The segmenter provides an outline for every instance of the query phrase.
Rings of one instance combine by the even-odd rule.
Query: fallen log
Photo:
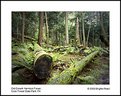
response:
[[[34,58],[34,67],[33,67],[35,75],[40,79],[44,79],[48,77],[49,77],[51,68],[52,63],[51,65],[52,61],[52,58],[49,54],[42,50],[42,48],[37,44],[35,44]]]
[[[12,52],[12,67],[13,65],[12,69],[12,72],[14,72],[21,68],[27,68],[29,70],[34,71],[35,75],[40,79],[43,79],[48,77],[50,72],[52,60],[52,58],[49,54],[44,51],[43,50],[38,44],[34,44],[34,51],[28,51],[30,50],[25,47],[26,48],[17,48],[20,50],[20,49],[23,50],[23,51],[14,50],[14,55]]]
[[[37,41],[33,38],[28,36],[24,36],[25,39],[30,39],[28,40]]]
[[[60,74],[50,78],[48,81],[48,84],[69,84],[73,82],[75,78],[78,74],[81,70],[82,72],[82,70],[95,56],[99,53],[100,49],[98,49],[92,53],[80,61],[71,66],[67,69],[65,70],[61,73]]]
[[[32,53],[28,51],[22,51],[20,54],[19,52],[16,52],[16,54],[12,54],[12,72],[13,72],[21,68],[27,68],[27,69],[32,70],[32,62],[34,61],[32,59],[34,59],[32,58],[32,55],[31,55]],[[24,52],[25,54],[21,53]],[[30,59],[31,59],[31,60]]]

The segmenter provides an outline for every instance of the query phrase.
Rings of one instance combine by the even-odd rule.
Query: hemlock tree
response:
[[[65,19],[65,26],[66,38],[66,44],[69,44],[69,40],[68,27],[68,12],[64,13],[66,14]]]
[[[38,43],[41,47],[42,44],[43,38],[43,18],[44,14],[45,13],[41,12],[39,14],[39,30],[38,39]]]
[[[86,47],[85,35],[85,31],[84,20],[85,13],[83,11],[82,13],[82,26],[83,38],[83,46]]]
[[[102,30],[100,35],[102,43],[103,42],[106,46],[110,46],[109,45],[108,41],[109,43],[108,38],[104,25],[104,15],[103,17],[104,13],[105,12],[100,12],[100,20],[101,30]]]
[[[22,16],[22,43],[24,43],[24,36],[25,24],[25,13],[23,11]]]
[[[79,28],[79,21],[77,16],[76,23],[76,41],[77,45],[80,45],[80,41]]]

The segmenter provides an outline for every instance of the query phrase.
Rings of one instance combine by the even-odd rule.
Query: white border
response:
[[[18,95],[16,94],[23,95],[69,95],[100,95],[119,95],[120,93],[120,1],[87,1],[61,1],[47,1],[49,2],[43,1],[18,1],[2,1],[1,4],[1,94],[4,95]],[[11,12],[14,11],[110,11],[110,85],[11,85]],[[11,93],[11,87],[15,87],[15,86],[19,87],[23,86],[21,87],[41,87],[41,89],[42,89],[40,93]],[[109,90],[87,90],[88,87],[96,87],[101,88],[106,87],[111,89]]]

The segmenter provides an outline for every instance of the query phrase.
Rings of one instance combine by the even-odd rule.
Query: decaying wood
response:
[[[40,79],[47,78],[49,75],[51,67],[52,59],[52,58],[49,54],[44,51],[43,50],[38,44],[35,44],[34,47],[34,51],[32,52],[30,52],[26,49],[24,49],[24,51],[20,53],[18,52],[14,52],[16,53],[12,54],[12,66],[13,64],[12,68],[12,72],[14,72],[19,69],[22,68],[27,68],[29,70],[34,71],[35,75]],[[31,55],[34,55],[32,59],[31,57],[32,60],[30,60],[30,58]],[[31,54],[30,57],[29,55],[30,54]],[[27,53],[28,55],[26,55]]]
[[[31,37],[27,36],[24,36],[25,39],[29,39],[30,40],[35,41],[35,39]]]
[[[81,70],[82,72],[82,70],[94,57],[98,54],[100,50],[98,49],[92,53],[80,61],[74,64],[74,65],[69,67],[69,68],[65,70],[61,73],[60,74],[53,77],[48,80],[48,84],[69,84],[73,82],[75,78],[78,74]]]
[[[43,51],[39,45],[35,45],[36,47],[34,53],[34,58],[35,56],[34,61],[34,65],[33,69],[34,67],[34,72],[36,76],[40,79],[43,79],[48,77],[50,73],[52,60],[52,57],[44,51]]]

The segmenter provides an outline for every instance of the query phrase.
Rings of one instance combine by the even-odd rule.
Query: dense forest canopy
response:
[[[45,44],[59,46],[61,45],[62,46],[70,44],[71,45],[76,45],[93,46],[97,46],[108,47],[109,45],[109,12],[94,12],[88,11],[90,12],[12,12],[12,37],[16,40],[21,42],[25,42],[29,39],[33,39],[41,45]]]

